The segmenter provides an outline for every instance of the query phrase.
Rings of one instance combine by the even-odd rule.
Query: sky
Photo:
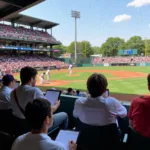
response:
[[[62,42],[62,44],[68,46],[75,38],[75,31],[74,18],[71,17],[71,10],[80,11],[81,18],[77,20],[77,40],[79,41],[86,40],[90,42],[94,46],[100,46],[104,42],[110,37],[118,37],[123,38],[127,40],[132,36],[136,35],[140,36],[144,39],[145,38],[150,38],[150,0],[46,0],[46,1],[35,6],[21,13],[38,18],[45,19],[49,21],[55,22],[61,24],[58,26],[53,28],[53,36],[58,40]]]

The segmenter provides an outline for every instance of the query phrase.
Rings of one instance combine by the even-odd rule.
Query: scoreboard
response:
[[[118,55],[137,55],[137,49],[130,49],[126,50],[120,50],[118,51]]]
[[[133,50],[124,50],[124,54],[127,55],[133,55]]]

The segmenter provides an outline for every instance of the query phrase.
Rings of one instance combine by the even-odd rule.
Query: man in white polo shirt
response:
[[[12,91],[11,96],[11,100],[10,100],[12,107],[12,111],[14,118],[14,126],[16,130],[15,131],[17,136],[26,132],[29,131],[29,128],[27,127],[25,121],[26,123],[24,112],[26,106],[29,101],[32,101],[37,98],[42,98],[46,99],[40,89],[35,87],[36,81],[37,70],[31,67],[24,67],[23,69],[22,67],[20,74],[20,78],[22,83],[23,84],[16,89],[17,90]],[[66,113],[62,112],[63,113],[58,113],[54,115],[54,121],[53,125],[49,130],[49,131],[60,125],[62,125],[63,128],[67,128],[68,122],[68,117]],[[52,106],[52,112],[54,113],[56,111],[60,104],[60,100],[59,102],[58,100],[54,106]],[[20,125],[18,124],[21,122],[22,122]]]
[[[18,137],[14,143],[11,150],[66,150],[65,146],[62,144],[66,144],[54,141],[47,135],[49,127],[52,126],[53,122],[53,117],[51,109],[51,106],[49,101],[44,99],[36,99],[32,102],[29,102],[26,107],[25,110],[25,116],[28,123],[32,130],[29,132],[25,134]],[[76,150],[77,145],[70,139],[70,141],[68,141],[69,147],[70,150]]]
[[[74,109],[73,113],[74,117],[78,118],[80,121],[86,124],[96,126],[103,126],[108,125],[112,123],[116,123],[117,121],[117,116],[124,117],[127,115],[127,111],[125,107],[121,105],[121,104],[119,101],[112,97],[106,96],[105,93],[108,85],[106,77],[104,75],[96,73],[94,73],[88,78],[87,83],[87,88],[90,95],[89,97],[85,98],[82,97],[76,100]]]

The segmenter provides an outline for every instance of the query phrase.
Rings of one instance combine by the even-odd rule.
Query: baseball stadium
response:
[[[119,102],[128,112],[133,99],[143,96],[148,96],[149,93],[147,77],[150,72],[150,58],[145,40],[144,47],[144,52],[139,56],[139,50],[136,46],[128,49],[119,48],[117,54],[112,56],[105,54],[93,54],[86,56],[85,49],[83,55],[77,51],[77,42],[75,37],[73,52],[67,51],[63,52],[58,48],[54,48],[63,45],[52,32],[57,26],[61,26],[61,24],[55,22],[34,17],[22,14],[21,12],[34,6],[43,4],[47,0],[2,0],[0,3],[0,67],[1,89],[3,86],[3,77],[6,75],[12,75],[15,81],[19,83],[19,86],[23,86],[21,82],[21,72],[22,68],[29,66],[37,71],[36,80],[36,88],[40,89],[45,94],[48,90],[61,91],[60,100],[60,105],[56,112],[57,113],[65,112],[68,116],[68,130],[73,132],[76,127],[80,128],[82,125],[81,120],[76,122],[73,115],[74,106],[79,96],[75,92],[80,91],[80,97],[87,97],[91,94],[88,88],[88,81],[90,76],[95,73],[98,74],[102,74],[107,78],[108,84],[107,89],[109,89],[109,97],[113,97],[119,101]],[[121,135],[119,141],[119,146],[122,149],[127,150],[131,148],[137,150],[144,146],[143,150],[147,150],[147,147],[150,148],[148,143],[150,143],[150,137],[145,137],[131,131],[128,117],[126,112],[125,119],[118,115],[117,118]],[[0,126],[0,150],[10,150],[14,141],[18,136],[15,132],[13,124],[14,120],[10,119],[10,111],[3,109],[4,105],[0,99],[0,119],[2,123]],[[107,142],[101,137],[106,145],[110,143],[114,146],[115,141],[110,133],[105,134],[102,136],[106,136]],[[55,139],[61,128],[60,126],[55,128],[47,134],[54,139]],[[88,149],[84,147],[88,142],[83,140],[83,145],[79,142],[79,138],[78,136],[77,144],[77,148],[73,149],[63,149],[66,150],[75,150],[79,149],[78,144],[83,146],[83,150],[95,150],[90,148]],[[72,11],[72,17],[76,19],[80,18],[79,12]],[[97,130],[87,133],[91,135],[92,139],[95,137]],[[68,94],[70,88],[74,94]],[[83,129],[81,130],[76,130],[81,134]],[[20,126],[24,126],[24,122],[22,122]],[[43,150],[52,150],[50,149],[40,149]],[[13,113],[11,109],[11,118]],[[17,101],[21,113],[21,109]],[[98,142],[96,146],[100,146]],[[18,150],[17,148],[11,150]],[[86,135],[84,138],[87,140]],[[86,47],[86,43],[83,47]],[[25,131],[21,132],[25,134]],[[17,86],[14,91],[18,88]]]

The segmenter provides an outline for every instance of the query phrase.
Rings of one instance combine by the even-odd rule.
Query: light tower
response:
[[[74,53],[75,62],[76,64],[77,58],[77,18],[80,18],[80,12],[76,11],[71,10],[73,11],[71,11],[71,15],[74,19],[75,17],[75,55]]]

